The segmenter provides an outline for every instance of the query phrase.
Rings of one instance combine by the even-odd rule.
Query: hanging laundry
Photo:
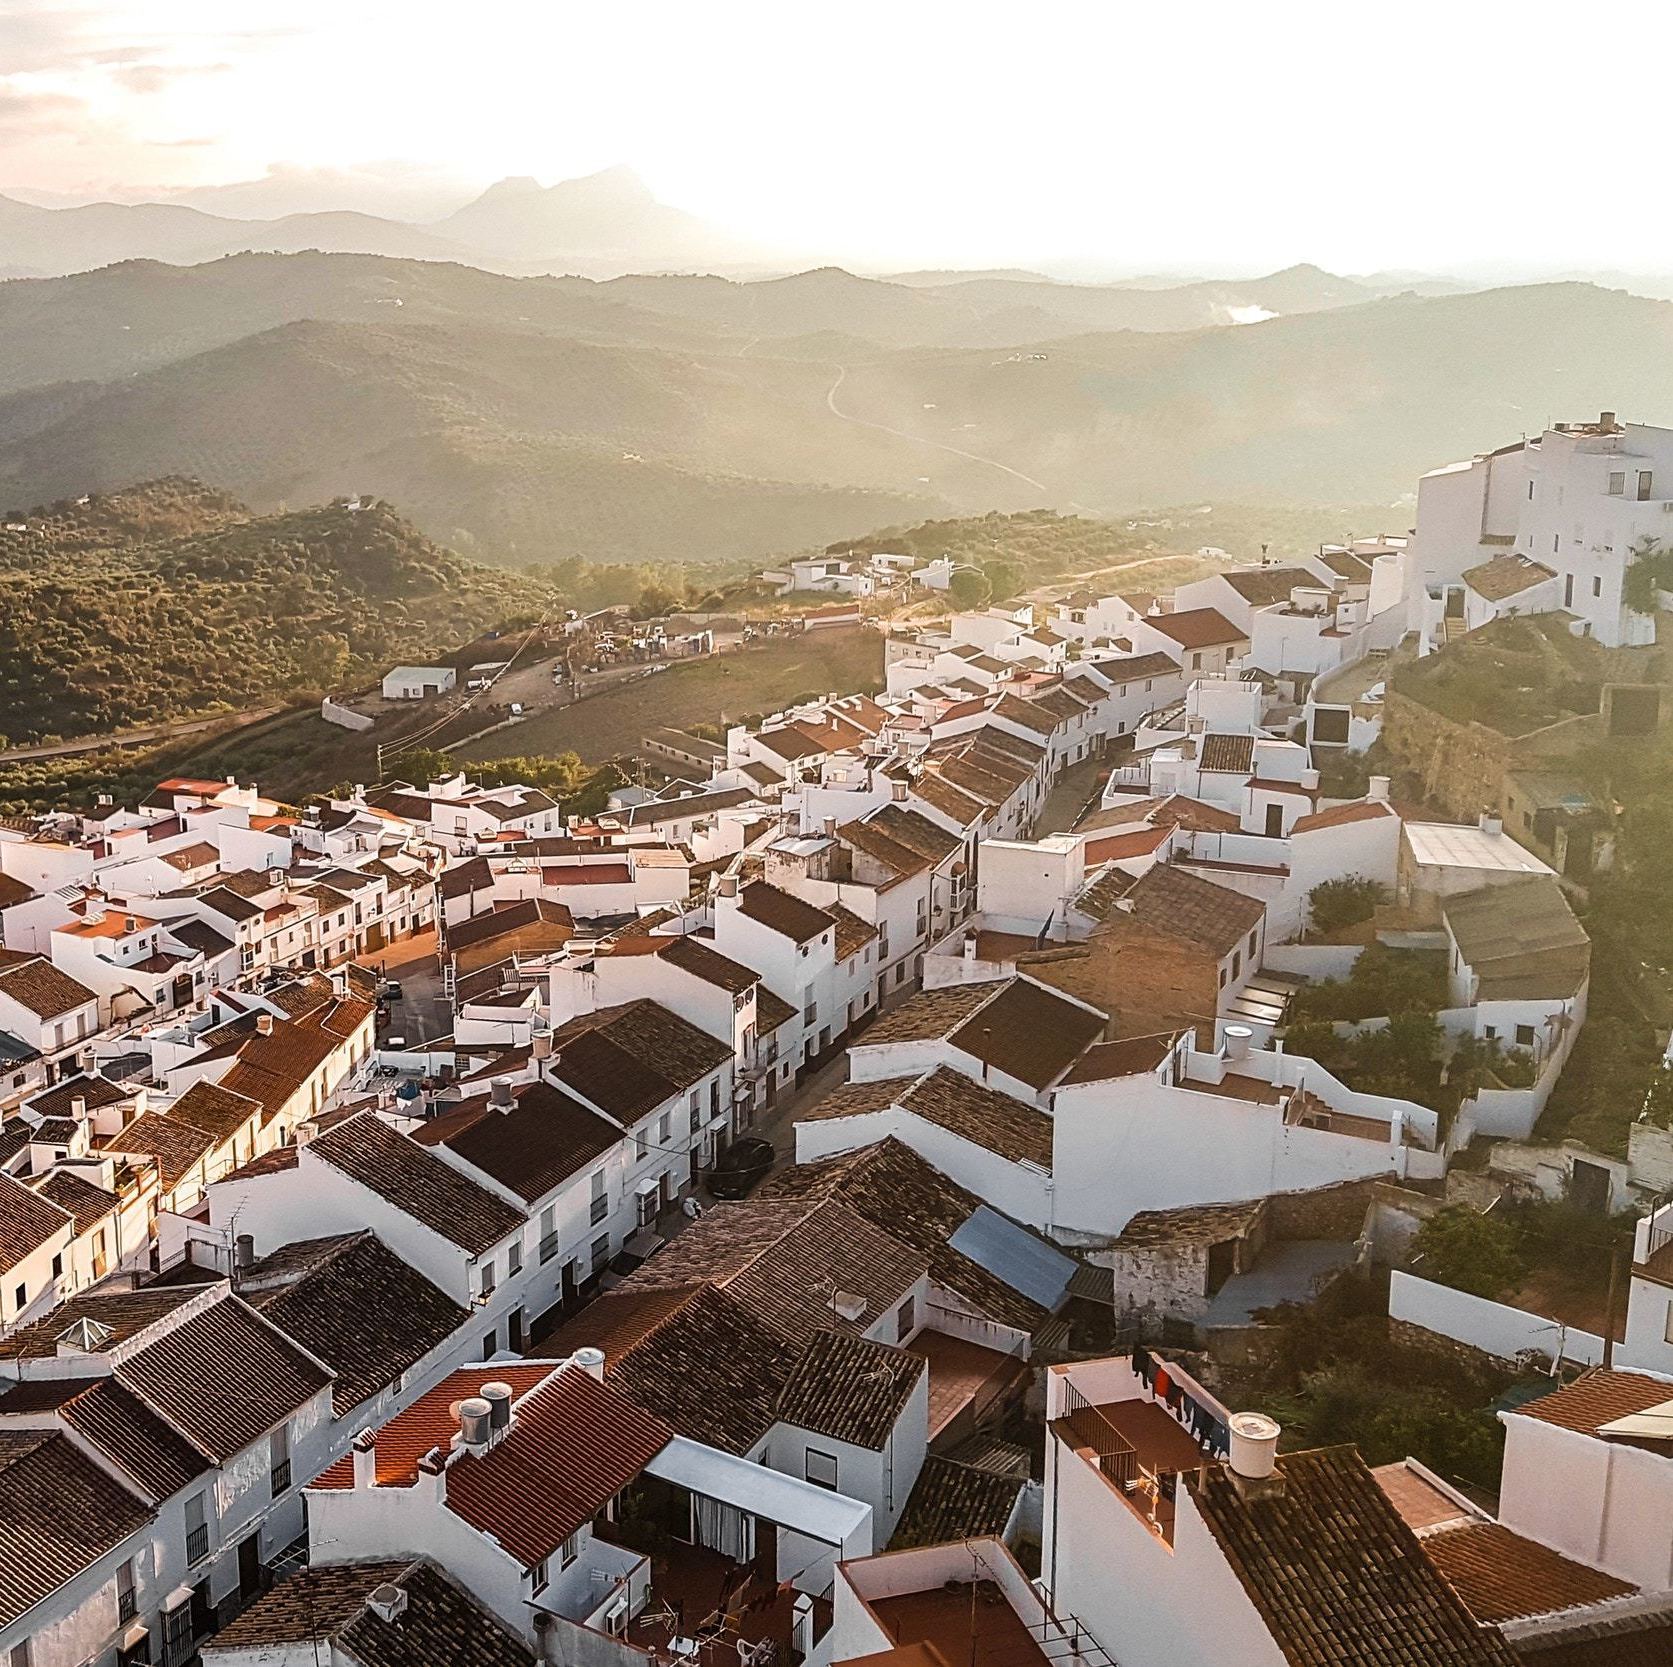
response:
[[[1151,1387],[1153,1393],[1157,1399],[1161,1400],[1166,1398],[1172,1389],[1171,1379],[1165,1364],[1158,1363]]]

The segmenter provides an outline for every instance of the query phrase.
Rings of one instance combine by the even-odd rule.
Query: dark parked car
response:
[[[755,1137],[744,1137],[734,1142],[719,1159],[707,1177],[708,1189],[715,1198],[727,1200],[741,1199],[766,1176],[773,1166],[775,1154],[770,1141]]]

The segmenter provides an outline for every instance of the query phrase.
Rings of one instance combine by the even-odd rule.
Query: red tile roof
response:
[[[1638,1588],[1517,1534],[1497,1523],[1476,1522],[1432,1532],[1420,1540],[1424,1550],[1479,1623],[1491,1625],[1593,1605],[1632,1595]]]
[[[1396,815],[1388,803],[1372,800],[1362,800],[1332,807],[1303,816],[1293,824],[1291,832],[1294,834]]]
[[[1526,1417],[1588,1435],[1596,1434],[1600,1426],[1673,1400],[1673,1383],[1637,1372],[1594,1368],[1562,1389],[1517,1407],[1512,1416]]]
[[[1145,623],[1188,649],[1200,649],[1248,640],[1247,634],[1214,609],[1200,608],[1171,613],[1146,616]]]

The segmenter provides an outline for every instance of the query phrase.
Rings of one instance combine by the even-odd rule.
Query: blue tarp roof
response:
[[[949,1245],[1015,1290],[1051,1311],[1062,1301],[1077,1265],[1074,1261],[1001,1214],[984,1205],[978,1207],[950,1238]]]

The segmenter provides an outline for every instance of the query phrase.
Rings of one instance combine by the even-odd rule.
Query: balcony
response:
[[[208,1555],[209,1545],[209,1531],[207,1525],[200,1525],[189,1530],[186,1540],[186,1558],[188,1565],[195,1565],[200,1562]]]

